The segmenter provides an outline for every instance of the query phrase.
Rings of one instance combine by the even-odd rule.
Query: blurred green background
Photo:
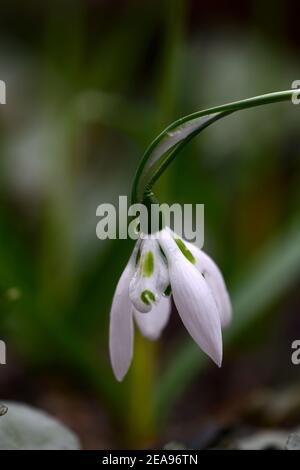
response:
[[[207,361],[186,333],[175,313],[161,340],[155,344],[137,339],[134,363],[124,383],[115,382],[108,359],[108,328],[109,310],[115,286],[132,249],[132,241],[99,241],[96,237],[96,207],[103,202],[117,203],[119,195],[130,193],[134,171],[147,145],[163,128],[178,117],[200,109],[273,91],[289,89],[293,80],[300,79],[299,56],[300,31],[294,1],[205,2],[200,0],[126,0],[18,1],[0,2],[0,78],[7,83],[7,104],[0,107],[0,338],[7,342],[7,365],[0,367],[1,399],[15,399],[39,406],[60,418],[78,434],[85,448],[105,448],[159,446],[175,440],[197,448],[206,447],[221,431],[238,426],[289,426],[300,425],[300,399],[296,400],[291,390],[300,396],[299,370],[290,360],[292,340],[300,338],[300,215],[300,168],[299,107],[286,103],[244,111],[215,124],[190,144],[159,182],[155,190],[162,202],[205,203],[205,250],[213,256],[222,269],[234,302],[234,323],[225,335],[226,349],[222,371]],[[285,416],[266,416],[264,403],[270,403],[278,392]],[[291,413],[290,394],[294,399]]]

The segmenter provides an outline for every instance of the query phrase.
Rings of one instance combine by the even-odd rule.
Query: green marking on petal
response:
[[[197,263],[196,262],[196,260],[190,250],[189,250],[181,239],[175,239],[175,241],[177,245],[185,257],[193,264]]]
[[[169,284],[165,290],[163,295],[167,297],[169,297],[171,294],[171,285]]]
[[[152,273],[153,275],[154,267],[154,256],[152,252],[153,251],[148,251],[145,255],[143,262],[143,276],[146,277],[151,277]]]
[[[146,305],[150,305],[150,300],[154,302],[155,302],[155,296],[152,291],[148,290],[144,290],[141,294],[141,298],[142,302],[146,304]]]

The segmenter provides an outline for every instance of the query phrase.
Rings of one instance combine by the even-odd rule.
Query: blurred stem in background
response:
[[[155,415],[154,413],[155,407],[155,389],[157,378],[157,365],[158,343],[150,341],[144,338],[136,329],[135,350],[136,359],[134,360],[132,370],[130,376],[130,400],[128,410],[128,444],[131,446],[146,447],[152,444],[157,435]]]

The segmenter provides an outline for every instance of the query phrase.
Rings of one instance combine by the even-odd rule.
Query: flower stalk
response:
[[[156,137],[146,150],[137,169],[133,183],[132,190],[132,204],[142,202],[147,199],[149,194],[153,195],[152,188],[159,178],[186,144],[203,130],[215,122],[237,111],[280,102],[291,101],[295,91],[295,89],[266,94],[199,111],[183,117],[170,124],[167,128]]]

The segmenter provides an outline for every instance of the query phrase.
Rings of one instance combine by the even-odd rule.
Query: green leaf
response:
[[[80,446],[78,439],[72,432],[59,422],[45,413],[41,411],[21,403],[6,402],[7,410],[5,414],[0,417],[0,450],[79,450]]]

